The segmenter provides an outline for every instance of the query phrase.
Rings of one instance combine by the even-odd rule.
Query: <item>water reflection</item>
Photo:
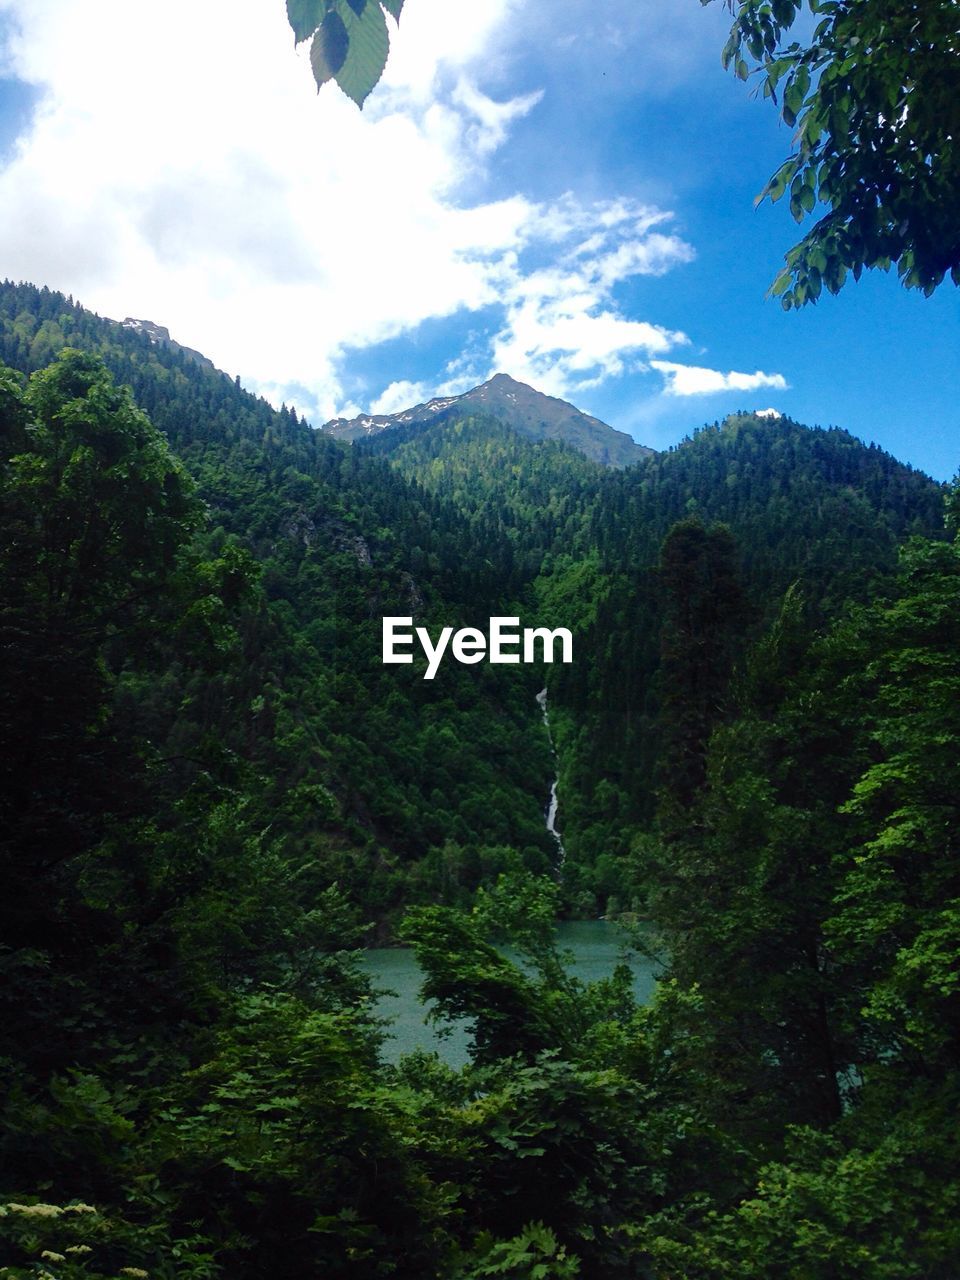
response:
[[[391,1036],[384,1044],[383,1057],[387,1062],[396,1062],[402,1054],[418,1049],[437,1052],[452,1067],[461,1067],[468,1059],[468,1023],[460,1022],[452,1026],[447,1034],[441,1037],[438,1026],[425,1020],[427,1010],[418,997],[423,975],[411,950],[403,948],[369,950],[364,955],[364,967],[379,988],[388,988],[397,994],[382,996],[377,1003],[376,1012],[391,1022]],[[614,924],[603,921],[580,921],[561,924],[557,930],[560,948],[573,954],[568,968],[576,977],[587,982],[610,976],[621,957],[626,933]],[[656,982],[657,963],[647,957],[631,953],[628,961],[634,974],[634,992],[639,1002],[646,1003],[651,998]]]

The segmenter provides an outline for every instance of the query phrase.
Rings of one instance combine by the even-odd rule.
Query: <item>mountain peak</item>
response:
[[[564,442],[604,466],[623,467],[654,452],[639,444],[627,434],[578,409],[568,402],[541,392],[503,372],[498,372],[485,382],[458,396],[437,398],[392,415],[362,415],[349,420],[341,418],[326,423],[322,429],[333,437],[350,442],[401,426],[430,423],[450,414],[483,414],[496,419],[519,434],[534,440],[554,440]]]
[[[172,341],[169,329],[152,321],[128,317],[121,322],[121,327],[146,335],[153,344],[164,342],[168,343]]]

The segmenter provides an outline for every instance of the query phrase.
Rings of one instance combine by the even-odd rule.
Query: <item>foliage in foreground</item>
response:
[[[2,898],[0,1263],[12,1277],[296,1280],[314,1273],[358,1277],[572,1277],[719,1280],[950,1280],[960,1253],[960,1161],[954,1120],[960,1100],[960,880],[955,843],[960,797],[960,541],[912,540],[888,597],[852,607],[828,628],[814,628],[796,590],[742,662],[732,660],[739,615],[729,533],[688,519],[668,534],[661,559],[672,593],[663,635],[666,694],[677,732],[664,755],[657,835],[638,844],[635,870],[648,886],[670,959],[654,1005],[638,1009],[626,967],[592,986],[572,979],[551,941],[559,890],[518,863],[464,905],[421,905],[405,922],[439,1016],[472,1022],[472,1060],[461,1073],[422,1053],[385,1067],[369,994],[345,950],[361,933],[343,897],[254,821],[211,743],[188,782],[131,730],[120,691],[143,688],[173,635],[182,663],[198,672],[232,661],[257,568],[229,541],[213,559],[195,536],[204,516],[188,477],[161,437],[94,357],[70,351],[24,390],[13,376],[2,380],[3,597],[4,875],[17,891]]]
[[[960,71],[960,20],[953,0],[801,0],[727,0],[735,18],[722,60],[746,81],[753,62],[765,95],[778,105],[783,122],[794,132],[792,153],[767,183],[759,199],[787,200],[796,222],[823,209],[813,227],[786,256],[786,266],[771,287],[786,309],[816,302],[824,288],[835,295],[851,273],[858,281],[863,269],[896,267],[903,285],[932,294],[947,276],[960,285],[960,231],[953,213],[960,198]],[[814,23],[811,35],[790,39],[808,11]]]
[[[404,0],[287,0],[287,14],[297,44],[310,39],[310,62],[318,89],[332,79],[360,108],[381,78],[389,51],[389,35],[386,15],[399,22]]]

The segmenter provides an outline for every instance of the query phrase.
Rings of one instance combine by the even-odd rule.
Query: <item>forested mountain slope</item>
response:
[[[165,434],[198,483],[211,515],[202,539],[212,555],[234,545],[252,553],[261,575],[235,671],[192,686],[172,658],[164,685],[129,695],[129,714],[152,742],[187,761],[212,737],[256,778],[254,814],[282,815],[282,839],[311,850],[371,917],[383,917],[412,895],[468,891],[519,848],[527,865],[543,866],[552,852],[542,830],[541,806],[548,790],[549,757],[533,699],[540,678],[526,669],[443,666],[429,686],[406,668],[380,665],[379,619],[386,614],[416,615],[418,621],[483,625],[492,614],[507,613],[574,629],[577,661],[550,673],[570,908],[588,914],[604,910],[611,893],[621,905],[636,905],[641,889],[624,891],[623,859],[652,819],[663,735],[659,670],[665,609],[660,546],[674,522],[688,516],[729,525],[745,601],[738,643],[741,648],[774,614],[787,588],[798,583],[812,622],[826,621],[848,600],[870,598],[895,569],[898,544],[913,531],[942,537],[941,492],[928,478],[839,430],[812,430],[791,421],[740,414],[696,432],[676,448],[616,471],[560,441],[530,439],[464,397],[346,447],[242,391],[233,380],[151,333],[97,318],[53,292],[9,284],[0,289],[0,357],[25,372],[44,365],[64,342],[98,352]]]
[[[545,559],[558,551],[581,552],[587,548],[587,516],[597,499],[606,469],[563,441],[530,442],[496,418],[455,406],[427,425],[400,426],[356,443],[353,447],[363,454],[384,457],[404,476],[448,501],[467,517],[481,539],[492,529],[505,538],[512,549],[514,569],[527,584],[541,573]]]
[[[495,529],[509,538],[515,568],[531,583],[539,611],[554,625],[572,625],[578,637],[578,662],[552,671],[549,681],[561,770],[561,819],[568,856],[564,874],[573,909],[589,914],[606,909],[610,894],[620,906],[641,901],[644,891],[624,888],[624,866],[632,841],[652,822],[663,733],[659,670],[668,583],[660,569],[661,545],[672,525],[687,517],[728,526],[735,540],[730,552],[744,600],[735,647],[742,651],[776,613],[786,590],[795,584],[812,625],[821,625],[852,600],[866,601],[882,590],[896,570],[899,545],[913,533],[943,538],[942,486],[873,445],[867,446],[843,430],[811,429],[788,419],[740,413],[697,431],[675,448],[616,472],[593,465],[563,445],[526,441],[495,420],[451,404],[430,424],[396,425],[352,446],[388,459],[402,474],[450,500],[479,531]]]
[[[721,591],[710,572],[663,564],[663,541],[676,521],[686,519],[727,526],[734,538],[727,555],[744,597],[732,644],[740,654],[776,614],[786,591],[794,585],[812,627],[824,625],[850,603],[882,597],[897,569],[899,545],[913,533],[943,539],[943,487],[874,446],[867,446],[843,431],[811,429],[790,421],[740,414],[699,431],[676,448],[618,474],[605,476],[598,497],[589,507],[582,543],[596,558],[596,611],[586,623],[580,649],[589,660],[557,671],[554,689],[562,763],[561,786],[570,833],[571,877],[576,863],[603,860],[606,870],[580,884],[578,892],[623,893],[617,864],[638,829],[647,830],[653,813],[664,734],[660,665],[671,593]],[[582,576],[582,564],[566,570],[561,563],[540,585],[545,601],[567,599],[567,575]]]
[[[953,1280],[960,1248],[956,1115],[960,1090],[960,887],[956,835],[960,814],[960,498],[885,457],[842,434],[742,417],[699,433],[671,454],[611,475],[559,446],[525,443],[475,414],[399,442],[394,465],[322,438],[178,350],[87,314],[48,290],[0,290],[3,352],[33,377],[0,368],[0,1053],[0,1265],[14,1280],[155,1277],[161,1280],[298,1280],[315,1275],[404,1280],[677,1280]],[[535,699],[542,670],[449,666],[428,684],[417,670],[379,666],[378,617],[401,609],[436,624],[517,609],[576,628],[575,664],[551,671],[549,709],[560,753],[568,858],[558,878],[539,812],[551,765]],[[368,989],[351,955],[371,918],[396,922],[415,950],[439,1018],[467,1019],[470,1060],[460,1072],[423,1053],[386,1066]],[[664,974],[651,1004],[639,1008],[627,967],[592,985],[572,978],[553,942],[558,911],[637,906],[656,921]],[[165,436],[103,365],[104,359],[165,424]]]
[[[536,677],[525,668],[465,668],[446,662],[432,683],[422,681],[422,668],[384,667],[380,660],[380,619],[385,614],[415,615],[418,624],[483,624],[492,614],[516,611],[509,603],[517,584],[511,544],[492,525],[481,532],[449,503],[408,482],[379,460],[360,456],[242,390],[233,380],[149,335],[94,316],[54,292],[7,284],[0,289],[0,359],[25,372],[41,367],[65,344],[98,353],[165,435],[193,478],[210,514],[197,539],[211,558],[233,547],[252,555],[258,581],[243,609],[238,651],[215,672],[195,677],[183,669],[171,642],[163,680],[139,684],[132,674],[120,680],[126,715],[168,764],[190,776],[204,744],[217,743],[221,785],[240,789],[249,822],[269,824],[279,840],[318,862],[370,919],[382,918],[402,901],[435,893],[444,844],[455,842],[468,884],[505,863],[508,847],[539,867],[551,852],[540,818],[548,786],[548,748],[535,702]]]

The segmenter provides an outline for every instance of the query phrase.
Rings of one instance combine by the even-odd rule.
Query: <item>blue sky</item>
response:
[[[4,82],[0,87],[0,240],[3,274],[63,289],[102,314],[153,319],[273,400],[293,402],[313,420],[374,408],[388,412],[439,393],[464,390],[500,369],[571,401],[656,448],[668,447],[697,426],[739,408],[772,407],[810,424],[840,425],[942,479],[960,465],[960,294],[950,285],[926,300],[877,273],[800,313],[786,313],[764,294],[798,231],[784,206],[754,208],[754,197],[790,145],[773,109],[719,67],[728,16],[719,2],[702,9],[697,0],[483,0],[408,0],[383,85],[360,113],[330,85],[317,96],[302,51],[295,55],[281,0],[171,0],[161,9],[105,0],[0,0]]]

